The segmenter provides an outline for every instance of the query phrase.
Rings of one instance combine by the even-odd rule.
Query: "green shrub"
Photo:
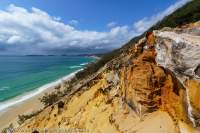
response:
[[[159,22],[150,29],[150,30],[157,29],[165,27],[177,27],[177,26],[186,24],[198,21],[199,19],[200,21],[200,1],[198,0],[194,0],[192,1],[180,8],[170,15],[166,17],[161,21]]]
[[[18,123],[20,124],[24,123],[27,119],[30,119],[34,116],[38,115],[41,111],[40,109],[39,111],[35,111],[29,114],[25,114],[24,116],[24,114],[20,115],[18,115]]]
[[[45,105],[43,106],[47,106],[51,105],[59,100],[59,95],[57,94],[59,93],[53,92],[49,94],[45,93],[45,94],[41,99],[40,97],[40,102],[41,102]]]

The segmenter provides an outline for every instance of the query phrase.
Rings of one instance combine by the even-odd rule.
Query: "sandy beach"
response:
[[[10,100],[0,104],[0,132],[6,127],[10,125],[11,123],[15,126],[19,124],[17,123],[18,119],[18,115],[26,114],[30,113],[34,111],[37,111],[43,108],[43,106],[39,99],[41,97],[46,93],[51,93],[49,92],[55,91],[55,87],[62,84],[64,82],[69,80],[73,77],[74,77],[77,72],[81,70],[79,70],[77,71],[72,73],[55,81],[45,85],[33,91],[29,92],[28,93]]]
[[[24,114],[34,111],[41,109],[44,106],[40,103],[39,99],[45,92],[49,92],[53,90],[51,87],[50,89],[47,90],[49,91],[45,91],[38,95],[31,98],[27,100],[12,106],[2,111],[1,110],[0,117],[0,131],[4,128],[8,126],[9,126],[9,124],[13,123],[15,126],[17,123],[18,115]]]

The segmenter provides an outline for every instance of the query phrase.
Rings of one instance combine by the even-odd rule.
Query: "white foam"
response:
[[[82,63],[79,65],[84,66],[88,64],[89,63]]]
[[[80,68],[82,66],[72,66],[68,68],[74,69],[72,68]]]
[[[57,80],[53,82],[52,82],[40,87],[39,88],[29,92],[20,96],[18,96],[12,99],[0,103],[0,111],[3,111],[17,104],[24,102],[29,99],[35,96],[36,96],[42,92],[48,89],[56,86],[60,84],[64,81],[70,80],[70,79],[74,77],[76,73],[82,70],[81,68],[80,70],[78,70],[72,73]]]
[[[3,91],[9,88],[8,86],[4,86],[0,88],[0,91]]]

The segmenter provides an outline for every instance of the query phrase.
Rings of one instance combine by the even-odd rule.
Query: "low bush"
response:
[[[45,95],[41,98],[39,99],[40,101],[41,102],[45,105],[43,106],[47,106],[51,105],[59,100],[59,94],[55,92],[53,92],[49,94],[45,93]]]
[[[25,114],[21,115],[18,115],[18,123],[21,124],[25,122],[26,120],[30,119],[34,116],[38,115],[41,111],[41,110],[37,111],[36,111],[29,114],[23,115]]]

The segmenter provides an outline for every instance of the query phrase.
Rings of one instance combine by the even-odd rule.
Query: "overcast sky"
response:
[[[55,4],[56,0],[43,1],[39,0],[34,0],[28,3],[24,0],[19,1],[15,0],[10,1],[6,0],[1,0],[0,5],[0,54],[3,55],[7,54],[11,55],[42,54],[61,54],[84,53],[95,53],[107,51],[121,46],[126,42],[135,36],[140,34],[165,16],[169,14],[189,1],[190,0],[161,0],[163,1],[151,0],[147,1],[141,0],[121,0],[117,1],[111,0],[83,0],[61,0]]]

